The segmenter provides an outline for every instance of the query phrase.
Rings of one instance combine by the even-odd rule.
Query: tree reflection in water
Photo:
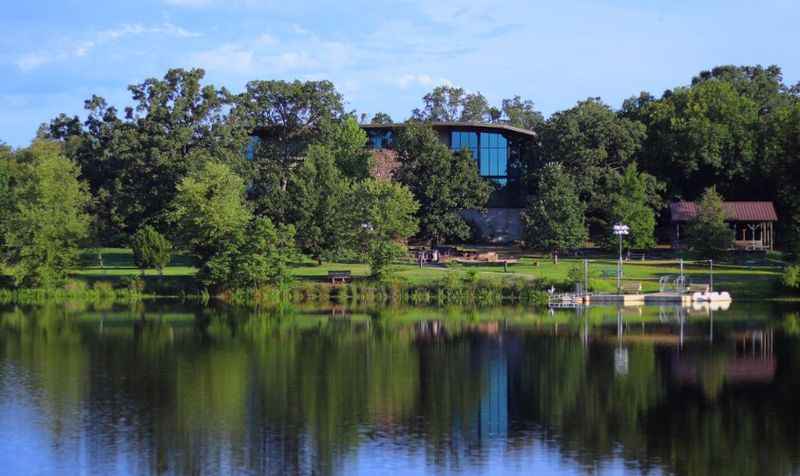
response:
[[[123,309],[52,306],[3,310],[0,322],[0,410],[6,433],[18,436],[17,443],[0,437],[0,464],[14,471],[35,467],[46,473],[225,473],[236,472],[318,474],[368,473],[395,466],[420,470],[517,472],[521,463],[552,470],[568,468],[593,472],[621,464],[633,471],[686,474],[792,474],[800,470],[800,444],[795,396],[800,382],[800,354],[795,337],[797,316],[785,310],[748,307],[715,314],[713,324],[707,315],[680,315],[678,320],[663,314],[596,309],[580,315],[536,315],[513,309],[486,311],[399,309],[362,314],[307,312],[272,315],[226,309],[151,305]]]

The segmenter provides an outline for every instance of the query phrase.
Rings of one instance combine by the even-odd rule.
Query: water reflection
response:
[[[797,316],[790,309],[735,306],[730,311],[596,308],[540,315],[513,309],[482,311],[411,309],[354,312],[343,309],[275,314],[171,305],[149,305],[145,307],[100,309],[58,306],[4,309],[0,318],[0,463],[10,474],[30,474],[32,468],[43,474],[213,474],[220,473],[373,474],[379,471],[510,474],[522,472],[728,474],[793,474],[800,468],[800,445],[795,395],[800,385],[800,353],[796,348]]]

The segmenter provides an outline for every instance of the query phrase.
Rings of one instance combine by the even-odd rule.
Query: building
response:
[[[778,218],[772,202],[755,201],[753,202],[724,202],[723,206],[726,214],[726,221],[735,232],[735,248],[745,250],[772,250],[774,245],[774,225]],[[698,212],[697,205],[693,202],[680,201],[672,203],[670,207],[671,221],[673,229],[673,246],[678,247],[682,246],[682,228],[696,217]]]
[[[466,219],[478,227],[487,242],[508,242],[521,239],[522,235],[521,212],[525,205],[525,192],[519,183],[521,164],[527,159],[525,151],[534,142],[536,134],[532,131],[503,124],[492,124],[461,122],[442,122],[430,124],[437,133],[441,141],[453,151],[469,150],[477,165],[480,175],[493,181],[497,187],[490,198],[487,211],[467,210],[463,212]],[[399,165],[394,152],[394,140],[397,132],[406,125],[400,124],[366,124],[362,125],[369,138],[367,146],[373,151],[373,176],[390,179]]]

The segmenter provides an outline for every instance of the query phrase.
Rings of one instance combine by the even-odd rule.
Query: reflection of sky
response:
[[[406,446],[380,440],[362,444],[354,454],[347,458],[342,466],[342,474],[353,475],[365,475],[384,474],[394,476],[429,474],[446,475],[453,474],[522,475],[546,475],[583,476],[587,474],[614,475],[641,474],[639,469],[628,465],[620,458],[601,461],[591,468],[578,466],[573,462],[564,458],[558,451],[541,443],[538,439],[521,448],[507,448],[507,440],[503,437],[495,437],[483,448],[480,457],[464,462],[443,465],[431,460],[424,449],[410,449]],[[647,473],[652,476],[657,476],[664,473],[652,469]]]

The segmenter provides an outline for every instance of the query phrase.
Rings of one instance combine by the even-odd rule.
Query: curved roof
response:
[[[723,207],[726,213],[726,219],[729,221],[752,222],[773,222],[778,220],[778,218],[772,202],[762,201],[748,201],[744,202],[723,202]],[[671,222],[686,222],[691,220],[697,216],[697,206],[695,202],[691,202],[681,201],[670,204]]]
[[[429,122],[428,124],[435,129],[440,129],[444,128],[451,129],[471,129],[487,131],[493,130],[498,131],[504,131],[526,136],[533,138],[537,136],[534,131],[505,124],[500,124],[473,122]],[[396,129],[405,127],[406,123],[393,123],[389,124],[360,124],[362,128],[367,130],[372,129]]]

